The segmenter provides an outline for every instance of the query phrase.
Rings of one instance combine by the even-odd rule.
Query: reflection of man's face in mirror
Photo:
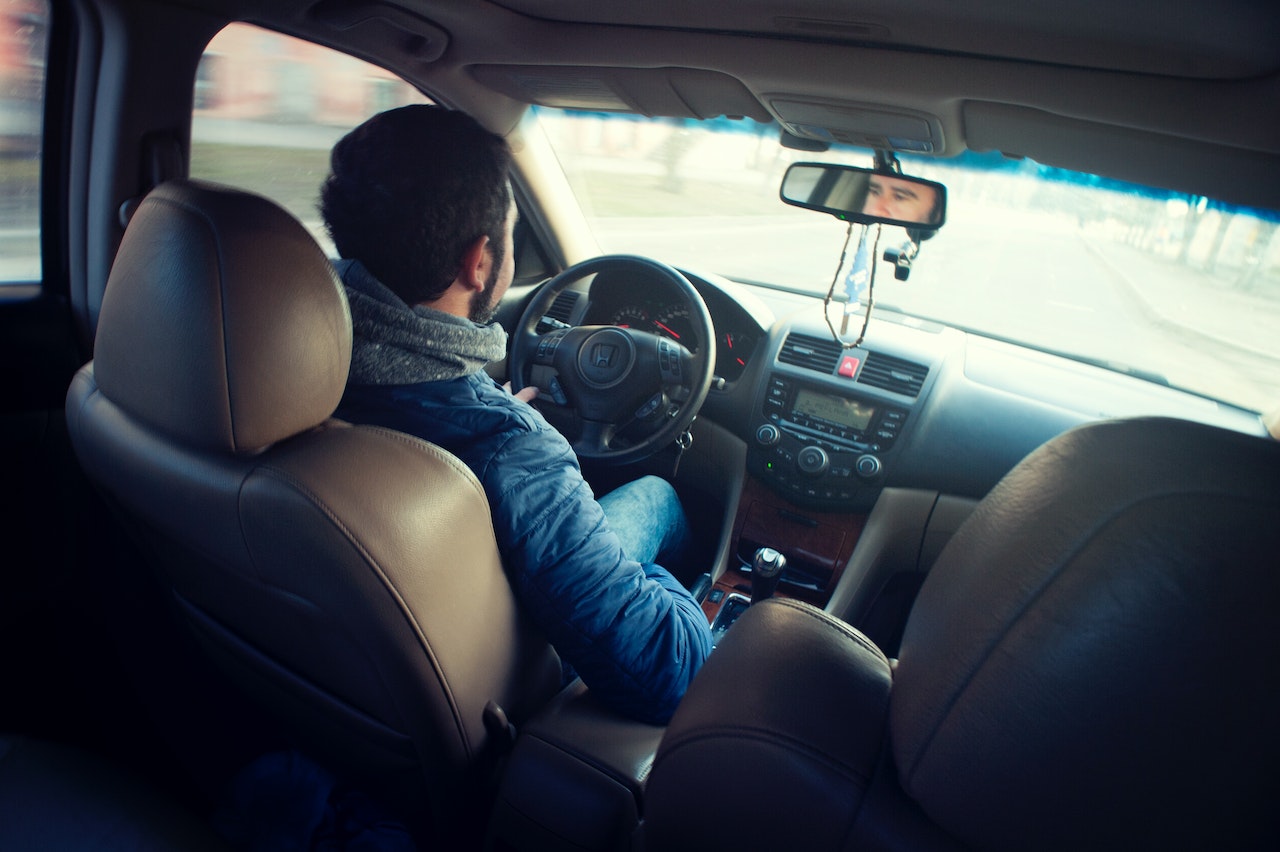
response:
[[[883,175],[873,174],[870,178],[868,191],[862,213],[883,218],[925,224],[933,222],[936,199],[936,191],[933,187]]]

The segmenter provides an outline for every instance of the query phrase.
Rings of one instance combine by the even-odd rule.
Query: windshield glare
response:
[[[1001,157],[971,154],[952,160],[902,159],[903,172],[943,183],[948,187],[947,224],[923,244],[906,281],[895,280],[893,265],[880,261],[873,284],[876,311],[896,311],[1119,369],[1259,412],[1280,406],[1280,243],[1277,212],[1235,208],[1205,198],[1145,188]],[[825,161],[870,167],[871,151],[838,147],[819,155],[781,147],[777,127],[747,120],[681,121],[538,109],[535,116],[551,142],[603,251],[643,254],[692,271],[713,272],[739,281],[822,295],[843,280],[860,235],[855,225],[844,268],[838,268],[848,226],[830,215],[789,207],[777,196],[782,175],[792,161]],[[886,226],[879,235],[879,254],[904,244],[905,230]]]

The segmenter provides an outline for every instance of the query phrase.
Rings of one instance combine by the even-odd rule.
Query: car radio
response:
[[[749,458],[751,469],[778,490],[801,503],[824,506],[835,502],[856,508],[862,491],[881,480],[883,469],[881,456],[891,448],[905,424],[908,411],[881,402],[823,391],[777,374],[770,378],[762,405],[763,420],[755,430],[755,444]]]

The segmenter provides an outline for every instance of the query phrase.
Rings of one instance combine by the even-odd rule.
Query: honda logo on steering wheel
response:
[[[592,350],[592,362],[595,367],[600,368],[608,368],[612,366],[614,358],[617,352],[617,347],[611,344],[597,343]]]

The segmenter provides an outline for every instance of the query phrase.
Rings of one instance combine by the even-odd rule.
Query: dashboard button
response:
[[[865,479],[871,479],[879,475],[882,469],[881,463],[877,457],[868,454],[859,457],[855,464],[855,469],[858,475]]]
[[[759,427],[756,432],[756,439],[761,445],[768,446],[776,445],[780,439],[781,434],[777,427],[772,424],[764,424]]]
[[[826,451],[816,446],[809,446],[804,448],[797,454],[796,463],[801,472],[813,476],[819,476],[829,468],[829,457]]]

